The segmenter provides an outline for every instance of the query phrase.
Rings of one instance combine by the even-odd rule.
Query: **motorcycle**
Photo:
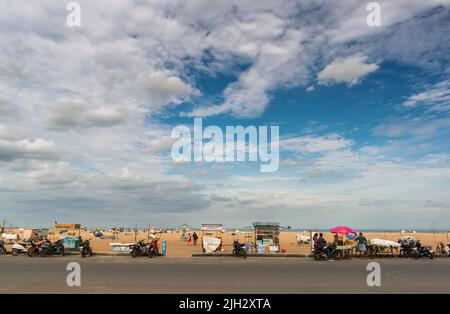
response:
[[[148,254],[149,258],[152,258],[153,256],[157,256],[161,255],[159,253],[158,239],[154,239],[149,245],[148,243]]]
[[[328,255],[326,250],[324,246],[324,248],[315,247],[313,251],[313,257],[316,261],[325,260],[325,261],[328,260]]]
[[[148,256],[149,250],[149,244],[144,243],[144,240],[141,240],[137,242],[137,243],[129,245],[130,250],[130,254],[133,258],[139,256]]]
[[[62,240],[58,240],[54,243],[50,242],[47,238],[41,245],[39,249],[39,256],[44,257],[46,256],[59,255],[65,256],[65,252]]]
[[[450,241],[444,248],[444,253],[445,251],[446,256],[450,256]]]
[[[328,259],[335,260],[339,260],[343,258],[343,256],[342,251],[337,249],[336,245],[334,243],[326,246],[325,249],[324,249],[328,257]]]
[[[243,257],[244,259],[247,258],[247,252],[245,249],[246,244],[241,244],[238,239],[237,239],[233,241],[233,253],[232,251],[233,256]]]
[[[0,240],[0,254],[7,254],[6,245],[5,247],[5,242],[2,240]]]
[[[27,254],[29,257],[33,257],[39,255],[39,251],[41,246],[43,242],[42,240],[40,241],[30,241],[29,245],[27,249]]]
[[[87,239],[89,240],[83,240],[81,245],[80,247],[80,251],[81,255],[83,258],[87,256],[85,255],[93,256],[93,252],[90,246],[90,240],[92,239]]]
[[[433,259],[434,257],[434,253],[433,249],[429,246],[424,246],[419,242],[421,241],[417,241],[415,247],[417,252],[415,256],[416,260],[417,258],[428,257],[429,259]]]
[[[399,240],[398,242],[401,246],[400,252],[399,253],[399,257],[407,257],[405,258],[415,257],[417,254],[413,241],[408,242],[410,241]]]

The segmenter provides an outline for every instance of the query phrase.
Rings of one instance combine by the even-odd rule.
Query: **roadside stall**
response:
[[[54,228],[57,234],[60,234],[60,239],[62,239],[64,248],[67,251],[78,251],[81,243],[81,224],[61,224],[55,223]]]
[[[210,253],[222,250],[222,236],[223,224],[201,224],[201,236],[202,250],[206,253]]]
[[[352,229],[350,227],[344,226],[338,226],[331,229],[330,232],[334,234],[338,237],[339,235],[346,236],[348,240],[344,241],[343,239],[335,238],[336,250],[341,251],[342,256],[343,258],[350,257],[357,246],[357,243],[353,240],[356,236],[356,232]]]
[[[254,222],[253,226],[254,228],[254,234],[255,246],[257,250],[258,254],[272,254],[280,252],[279,236],[280,234],[280,224],[275,222]]]

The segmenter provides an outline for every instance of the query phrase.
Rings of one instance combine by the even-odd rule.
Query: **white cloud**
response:
[[[108,108],[102,107],[94,109],[88,109],[84,103],[80,101],[62,100],[64,101],[59,101],[51,106],[51,113],[47,123],[47,129],[54,131],[60,131],[75,130],[96,127],[105,128],[124,123],[125,117],[124,113],[121,112],[114,108]]]
[[[0,126],[0,161],[11,161],[19,159],[53,159],[57,157],[56,147],[54,142],[38,138],[31,140],[25,138],[26,134],[25,130],[21,128]]]
[[[450,118],[429,119],[425,118],[420,118],[408,119],[405,118],[398,120],[381,124],[374,128],[374,133],[377,135],[383,135],[391,137],[413,136],[420,137],[429,137],[434,135],[441,131],[450,129]]]
[[[149,73],[142,73],[138,76],[137,81],[140,86],[148,97],[151,107],[159,108],[170,103],[178,103],[192,95],[197,95],[198,92],[179,78],[175,76],[171,76],[164,72],[160,71]]]
[[[322,71],[318,73],[317,77],[319,84],[343,83],[347,83],[349,86],[353,85],[358,84],[363,77],[377,70],[380,67],[374,63],[367,63],[368,57],[361,54],[356,54],[345,58],[340,58],[327,65]]]
[[[343,137],[337,134],[332,133],[322,136],[306,136],[294,137],[282,140],[281,139],[280,145],[281,149],[301,153],[314,153],[326,151],[330,151],[342,149],[347,148],[353,145],[355,143],[351,140]]]
[[[438,83],[432,86],[425,91],[415,94],[411,96],[405,101],[403,105],[408,108],[412,108],[420,106],[424,106],[428,111],[444,112],[450,110],[450,81],[446,80]]]

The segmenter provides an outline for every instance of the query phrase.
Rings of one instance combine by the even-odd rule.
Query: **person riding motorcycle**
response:
[[[245,258],[246,258],[247,254],[247,251],[245,250],[246,244],[241,244],[239,241],[239,239],[235,239],[233,242],[233,250],[232,254],[235,256],[241,256]]]
[[[313,255],[316,259],[320,259],[320,257],[327,259],[329,258],[329,254],[328,250],[326,250],[327,243],[325,239],[324,240],[323,235],[324,234],[320,233],[319,238],[318,237],[316,241],[314,241],[314,248]]]

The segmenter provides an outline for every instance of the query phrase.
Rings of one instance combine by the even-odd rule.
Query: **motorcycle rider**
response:
[[[321,233],[320,232],[319,237],[317,240],[317,249],[321,251],[325,250],[325,248],[327,244],[327,243],[323,236],[323,233]],[[328,258],[329,256],[328,251],[326,251]]]
[[[312,239],[313,247],[314,248],[316,248],[318,239],[318,233],[315,233]]]

